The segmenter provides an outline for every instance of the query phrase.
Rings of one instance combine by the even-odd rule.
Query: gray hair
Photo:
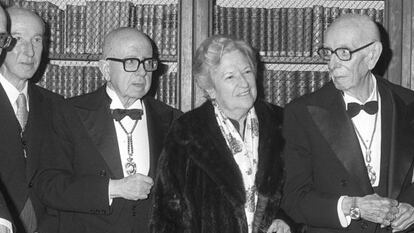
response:
[[[209,89],[213,87],[211,76],[211,71],[215,69],[220,65],[221,59],[224,54],[235,51],[238,51],[245,55],[251,66],[255,75],[257,72],[257,63],[256,54],[252,48],[245,42],[241,40],[236,40],[224,35],[214,35],[204,40],[198,48],[195,55],[193,63],[193,75],[197,84],[204,92]]]

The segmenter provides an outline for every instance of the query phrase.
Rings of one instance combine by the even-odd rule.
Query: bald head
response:
[[[120,50],[124,49],[126,45],[131,44],[139,44],[140,47],[144,47],[148,49],[152,50],[152,46],[150,40],[146,35],[135,28],[125,27],[120,28],[116,29],[107,34],[104,40],[103,47],[103,56],[104,58],[112,56],[117,56]]]
[[[328,28],[326,32],[326,36],[338,30],[344,31],[348,31],[356,36],[358,40],[363,42],[374,41],[380,41],[380,35],[379,30],[375,22],[371,20],[368,16],[362,15],[346,14],[336,19]]]
[[[38,15],[32,11],[24,8],[16,7],[11,7],[6,9],[9,15],[11,23],[11,32],[16,24],[20,24],[20,22],[30,22],[36,24],[42,29],[41,32],[43,35],[45,31],[45,24],[42,18]]]

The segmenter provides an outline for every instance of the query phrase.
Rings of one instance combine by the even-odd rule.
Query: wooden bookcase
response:
[[[274,4],[283,3],[285,7],[289,7],[288,2],[293,3],[292,7],[303,7],[308,5],[338,4],[338,6],[349,3],[368,5],[378,2],[383,2],[382,10],[383,14],[383,25],[388,39],[385,46],[389,46],[388,53],[384,55],[386,61],[380,64],[380,70],[385,78],[409,88],[414,89],[413,74],[414,70],[413,29],[413,21],[414,3],[410,0],[385,0],[381,1],[367,0],[337,0],[333,1],[325,0],[129,0],[134,4],[166,4],[172,1],[177,4],[177,44],[175,56],[160,56],[161,60],[177,74],[174,93],[176,100],[175,106],[184,111],[188,111],[201,104],[204,100],[192,77],[192,61],[194,52],[203,40],[214,33],[215,8],[220,4],[227,2],[227,7],[242,7],[259,8],[268,2],[268,8],[279,7]],[[267,56],[261,59],[264,66],[275,70],[279,69],[298,70],[294,75],[300,75],[302,70],[323,70],[324,65],[316,57],[297,58]],[[50,63],[54,64],[82,66],[95,66],[99,56],[95,54],[81,54],[76,56],[58,55],[50,56]],[[85,4],[85,0],[48,0],[63,9],[68,5]],[[22,2],[22,0],[2,0],[6,2]]]

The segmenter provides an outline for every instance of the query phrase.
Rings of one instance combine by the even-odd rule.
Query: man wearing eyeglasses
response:
[[[0,160],[0,187],[12,219],[14,232],[20,233],[47,232],[54,232],[56,216],[51,216],[34,191],[32,180],[35,176],[42,153],[51,135],[50,125],[53,106],[57,106],[64,101],[62,97],[38,86],[31,80],[38,69],[41,59],[43,48],[45,25],[42,19],[33,12],[22,8],[7,8],[10,21],[10,33],[12,38],[3,33],[0,36],[0,47],[5,48],[11,43],[5,54],[4,60],[0,67]]]
[[[399,95],[407,92],[413,100],[413,92],[391,83],[371,73],[382,52],[382,46],[378,29],[375,23],[365,16],[355,15],[344,15],[333,22],[326,31],[323,46],[318,52],[321,57],[327,64],[332,81],[314,93],[300,98],[287,105],[285,112],[284,133],[286,140],[285,154],[286,180],[282,207],[294,220],[307,226],[307,232],[354,232],[392,232],[406,230],[414,221],[414,188],[411,184],[413,174],[414,136],[409,127],[406,112],[409,98],[403,100]]]
[[[60,221],[59,232],[106,233],[148,233],[149,219],[152,207],[151,202],[151,190],[158,158],[162,148],[165,135],[171,124],[181,113],[177,110],[147,95],[151,85],[152,75],[158,66],[158,60],[154,57],[152,45],[148,37],[134,28],[119,28],[109,33],[104,40],[102,58],[99,62],[99,67],[107,84],[95,92],[69,100],[75,110],[65,109],[62,115],[55,118],[57,137],[64,151],[60,153],[53,153],[43,162],[49,162],[39,173],[37,185],[43,200],[50,206],[59,210]]]

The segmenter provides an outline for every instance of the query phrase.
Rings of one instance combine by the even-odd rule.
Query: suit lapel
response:
[[[102,156],[113,175],[113,177],[118,179],[123,178],[123,172],[119,149],[116,134],[114,123],[109,109],[110,99],[107,95],[104,87],[97,91],[96,95],[91,96],[88,100],[84,102],[84,106],[77,106],[82,120],[88,133],[96,147]]]
[[[162,129],[168,129],[169,126],[165,114],[160,113],[159,111],[153,103],[154,102],[147,100],[149,99],[144,99],[144,103],[147,116],[146,117],[147,123],[147,127],[149,146],[149,153],[150,165],[149,176],[155,179],[155,168],[156,168],[159,155],[163,146],[163,141],[161,140],[165,137],[162,134]],[[167,124],[164,123],[167,122]]]
[[[343,99],[340,92],[336,89],[331,82],[325,91],[329,92],[328,95],[334,97],[326,102],[326,103],[322,101],[322,105],[311,105],[307,107],[316,125],[319,129],[324,138],[328,143],[341,164],[343,165],[345,169],[357,184],[361,187],[364,194],[372,193],[373,191],[369,181],[360,146],[354,130],[352,122],[346,113]]]
[[[24,134],[25,141],[26,141],[28,146],[27,151],[27,168],[26,166],[28,176],[27,178],[29,181],[34,174],[35,170],[38,166],[38,162],[39,160],[38,156],[42,147],[43,138],[49,133],[47,123],[48,116],[44,115],[49,113],[46,110],[49,106],[44,107],[44,98],[39,92],[30,81],[28,84],[29,108],[29,115]]]

